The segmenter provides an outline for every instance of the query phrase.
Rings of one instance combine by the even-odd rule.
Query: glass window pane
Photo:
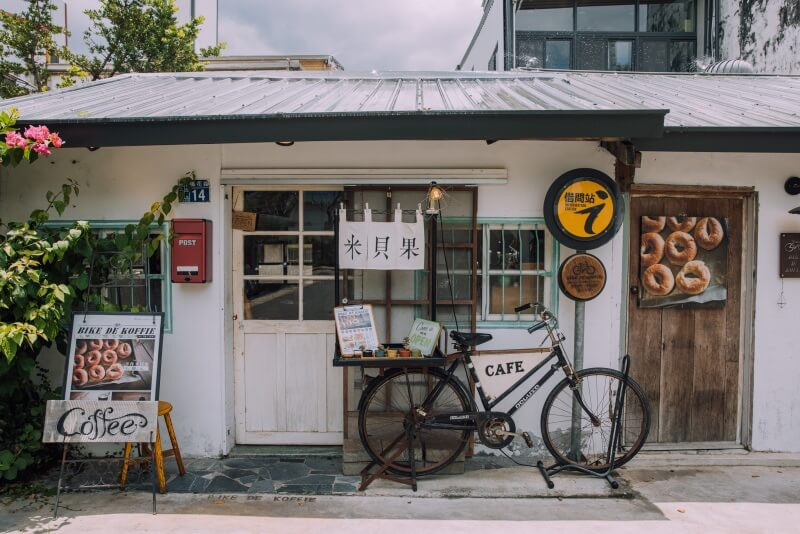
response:
[[[458,323],[458,328],[463,331],[470,331],[472,317],[470,307],[466,305],[460,305],[455,307],[455,317]],[[454,309],[451,305],[437,305],[437,321],[447,323],[455,329]],[[418,310],[418,317],[427,318],[427,308]]]
[[[299,193],[295,191],[245,191],[244,196],[244,211],[253,212],[258,214],[257,218],[256,229],[260,231],[267,230],[287,231],[299,229]]]
[[[667,65],[667,57],[668,41],[664,40],[641,40],[639,57],[638,58],[638,70],[645,72],[663,72],[668,70]]]
[[[520,256],[521,266],[522,270],[545,270],[545,235],[543,230],[525,229],[519,231],[521,238]]]
[[[516,43],[516,64],[518,67],[531,68],[544,68],[544,40],[521,34],[518,33]]]
[[[607,70],[608,42],[606,39],[594,39],[579,35],[577,43],[577,68],[584,70]]]
[[[646,32],[695,32],[695,15],[696,9],[694,0],[642,0],[639,9],[639,31]]]
[[[545,68],[552,69],[567,69],[571,68],[571,41],[565,40],[549,40],[546,44]]]
[[[334,272],[336,249],[333,236],[312,236],[304,235],[304,274],[311,274],[319,276],[333,276]]]
[[[610,41],[608,51],[608,66],[609,70],[618,71],[629,71],[633,69],[633,41]]]
[[[333,308],[335,304],[334,284],[334,280],[315,280],[313,281],[304,281],[303,310],[303,320],[334,320],[333,312]]]
[[[455,300],[471,300],[471,274],[455,274],[451,272],[450,277],[452,284],[453,295]],[[440,271],[437,275],[437,301],[451,300],[450,285],[446,274]],[[421,298],[424,298],[426,293],[424,291]]]
[[[545,278],[538,276],[491,276],[490,281],[490,291],[489,295],[490,301],[489,314],[514,314],[514,308],[524,303],[531,302],[541,302],[544,298],[544,286]]]
[[[572,0],[530,0],[525,2],[517,12],[515,18],[515,29],[523,31],[571,31],[573,27],[573,15]]]
[[[161,312],[165,311],[163,305],[162,285],[162,280],[150,280],[150,300],[151,298],[150,307],[151,311],[157,312]]]
[[[612,3],[608,0],[577,0],[577,30],[582,31],[635,31],[635,7],[633,1],[618,0]]]
[[[245,275],[276,276],[299,275],[298,264],[298,237],[294,236],[244,236],[244,263],[243,270]]]
[[[694,63],[696,56],[695,49],[696,43],[693,41],[674,41],[670,43],[670,51],[669,70],[672,72],[686,72],[694,69]]]
[[[342,191],[303,191],[304,213],[303,229],[307,231],[334,231],[333,225],[335,212],[342,200]]]
[[[299,298],[298,283],[294,281],[278,281],[244,280],[244,304],[245,320],[299,320]]]

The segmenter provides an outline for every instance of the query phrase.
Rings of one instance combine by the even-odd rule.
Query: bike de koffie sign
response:
[[[137,442],[152,443],[156,434],[158,401],[120,401],[114,402],[96,401],[52,400],[47,402],[42,441],[46,443],[110,443]]]
[[[563,293],[573,300],[580,301],[586,301],[596,298],[602,291],[606,282],[606,271],[601,261],[593,255],[584,253],[578,253],[569,257],[561,264],[558,274],[558,282]]]
[[[603,172],[593,169],[575,169],[560,176],[549,188],[545,198],[544,212],[546,225],[557,241],[571,248],[582,251],[597,248],[611,240],[621,226],[624,210],[624,205],[621,193],[616,183]]]

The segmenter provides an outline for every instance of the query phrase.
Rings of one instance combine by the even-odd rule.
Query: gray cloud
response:
[[[481,16],[480,0],[307,0],[220,0],[220,39],[228,43],[227,54],[332,54],[349,70],[420,70],[437,69],[452,70],[461,58]]]

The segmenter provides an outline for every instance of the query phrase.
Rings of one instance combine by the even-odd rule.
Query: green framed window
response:
[[[516,314],[513,309],[523,303],[539,301],[556,311],[558,303],[558,290],[556,276],[559,252],[558,244],[548,232],[542,218],[511,219],[499,218],[478,218],[477,239],[475,256],[477,279],[473,284],[472,274],[473,251],[455,245],[468,242],[471,232],[469,219],[444,217],[441,239],[446,245],[439,251],[438,263],[437,301],[451,301],[450,286],[447,274],[448,269],[452,286],[452,300],[463,303],[475,297],[477,328],[521,328],[529,326],[534,317],[530,314]],[[470,327],[470,305],[457,304],[454,309],[461,329]],[[449,328],[456,327],[451,306],[439,304],[438,318]],[[416,285],[417,294],[421,296],[426,290],[424,274],[419,274]]]
[[[141,261],[133,265],[126,276],[110,281],[108,285],[101,289],[104,299],[124,311],[138,309],[164,313],[164,333],[172,333],[172,299],[170,277],[170,259],[169,250],[166,240],[162,240],[154,254],[147,259],[147,264]],[[120,221],[89,221],[91,230],[101,236],[107,236],[122,232],[128,224],[135,224],[139,221],[122,220]],[[169,234],[169,222],[162,226],[152,225],[152,234]],[[49,221],[47,226],[66,227],[73,225],[75,221]]]

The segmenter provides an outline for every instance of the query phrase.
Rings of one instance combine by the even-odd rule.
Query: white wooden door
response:
[[[233,188],[233,209],[257,213],[256,231],[233,230],[233,275],[236,442],[242,444],[275,444],[320,445],[342,444],[342,371],[331,366],[336,333],[333,318],[335,245],[333,227],[334,214],[342,193],[334,187],[247,186]]]

